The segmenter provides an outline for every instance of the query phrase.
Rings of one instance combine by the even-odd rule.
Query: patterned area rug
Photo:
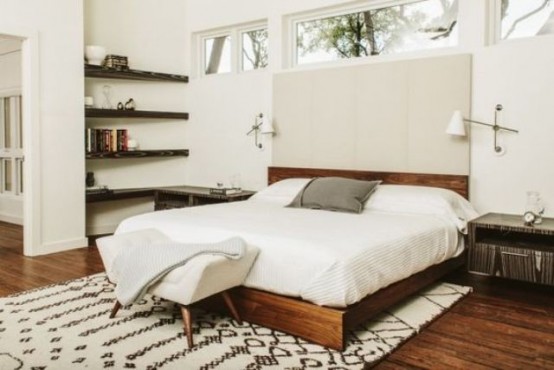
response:
[[[193,319],[195,348],[187,350],[180,312],[175,304],[149,296],[142,301],[119,311],[115,319],[107,318],[115,300],[113,288],[103,273],[25,292],[0,299],[0,370],[27,369],[181,369],[303,369],[308,368],[347,369],[361,369],[388,354],[430,322],[439,316],[470,292],[471,288],[442,283],[436,285],[381,314],[352,332],[346,350],[339,352],[309,343],[296,337],[245,322],[241,326],[228,317],[197,311]]]

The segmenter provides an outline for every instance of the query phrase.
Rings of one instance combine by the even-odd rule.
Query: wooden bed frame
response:
[[[317,305],[300,299],[283,296],[259,290],[242,287],[235,288],[232,292],[233,300],[243,319],[247,321],[294,335],[315,343],[341,351],[344,349],[349,330],[364,322],[376,314],[436,281],[446,274],[464,265],[463,255],[429,268],[380,290],[345,308],[333,308]],[[268,167],[268,184],[288,178],[303,177],[339,176],[367,180],[380,180],[389,184],[422,185],[446,188],[454,191],[467,198],[468,194],[468,176],[360,171],[324,169]]]

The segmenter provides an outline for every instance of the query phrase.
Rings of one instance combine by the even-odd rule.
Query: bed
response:
[[[384,184],[423,185],[449,189],[467,198],[467,176],[404,174],[397,173],[270,167],[268,171],[269,184],[275,184],[248,201],[151,213],[126,219],[118,228],[117,234],[152,227],[179,241],[208,242],[238,235],[251,244],[262,249],[242,287],[234,289],[231,293],[242,316],[247,321],[286,332],[334,349],[343,350],[347,331],[383,309],[406,297],[463,264],[463,239],[459,232],[464,226],[456,224],[456,215],[444,215],[398,212],[394,209],[380,208],[384,190],[379,187],[380,195],[371,197],[361,215],[283,207],[291,201],[289,192],[295,193],[304,186],[306,179],[313,177],[337,176],[365,180],[381,180]]]

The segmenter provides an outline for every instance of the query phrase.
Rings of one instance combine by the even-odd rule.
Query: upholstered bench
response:
[[[248,273],[258,253],[258,249],[251,246],[246,246],[246,251],[240,259],[229,259],[223,256],[207,254],[196,256],[182,266],[175,268],[148,289],[148,293],[180,304],[183,319],[183,323],[189,347],[193,346],[191,315],[188,306],[207,297],[217,294],[221,294],[234,319],[241,325],[240,316],[236,309],[228,292],[229,289],[242,284]],[[112,268],[117,255],[123,248],[132,248],[138,244],[164,242],[171,241],[166,235],[154,229],[148,229],[101,238],[96,241],[109,280],[117,285],[119,279],[118,272]],[[121,307],[118,300],[109,317],[113,318]]]

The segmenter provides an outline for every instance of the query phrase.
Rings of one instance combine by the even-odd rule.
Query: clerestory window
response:
[[[347,13],[294,21],[295,49],[295,63],[299,65],[318,62],[322,62],[420,50],[455,46],[458,42],[457,28],[458,6],[458,0],[425,0],[421,1],[408,1],[390,6],[370,7]]]
[[[554,0],[500,0],[500,17],[501,23],[500,36],[502,40],[550,34],[554,34]]]
[[[207,75],[249,71],[266,68],[268,65],[268,60],[269,36],[266,24],[255,24],[247,26],[236,26],[227,28],[216,34],[199,35],[201,41],[202,53],[202,74]]]

